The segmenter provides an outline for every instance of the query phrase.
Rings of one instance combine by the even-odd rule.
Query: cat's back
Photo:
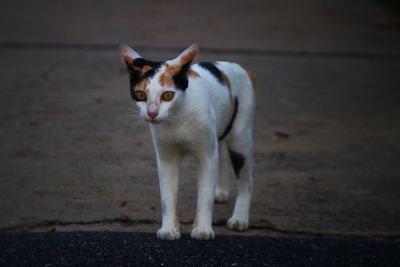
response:
[[[255,102],[255,97],[254,93],[255,89],[255,80],[252,73],[237,63],[225,61],[218,61],[214,62],[202,62],[192,65],[192,69],[200,75],[196,79],[200,80],[200,84],[210,91],[212,97],[221,98],[220,94],[224,94],[227,93],[224,98],[228,97],[229,99],[238,98],[242,104],[244,104],[249,107],[254,106]],[[216,106],[222,103],[217,101]],[[227,101],[225,100],[221,102]]]
[[[192,65],[192,69],[199,74],[196,78],[204,78],[201,80],[209,80],[209,82],[218,82],[226,86],[231,87],[228,89],[233,89],[234,93],[240,88],[249,87],[249,90],[253,91],[255,88],[255,81],[254,77],[251,72],[241,66],[237,63],[225,61],[217,61],[215,62],[200,62]]]
[[[223,61],[211,62],[202,62],[192,65],[192,70],[198,75],[192,75],[193,82],[188,83],[194,85],[192,91],[202,92],[209,96],[209,101],[215,111],[218,131],[220,137],[233,117],[234,118],[233,114],[237,113],[238,120],[244,122],[241,124],[246,125],[250,121],[255,108],[254,79],[251,73],[237,63]]]
[[[246,69],[237,63],[230,62],[224,61],[217,61],[215,64],[218,69],[227,76],[227,78],[229,81],[232,93],[232,95],[236,96],[253,95],[255,87],[255,81],[254,77],[251,72]]]
[[[205,83],[213,83],[217,82],[228,87],[233,95],[239,95],[242,90],[246,91],[241,93],[253,94],[255,87],[255,81],[254,77],[251,72],[241,66],[237,63],[225,61],[218,61],[214,62],[201,62],[193,65],[192,69],[199,73],[200,78],[203,78],[203,83],[206,79]]]

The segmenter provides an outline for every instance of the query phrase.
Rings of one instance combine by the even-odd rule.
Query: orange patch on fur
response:
[[[142,75],[148,71],[152,69],[152,67],[148,65],[144,65],[146,66],[143,66],[142,70],[140,71],[142,71]]]
[[[147,91],[149,82],[150,82],[150,79],[146,78],[148,79],[145,79],[136,85],[135,86],[135,90]]]
[[[177,73],[179,72],[181,66],[178,66],[166,64],[166,70],[161,74],[159,78],[159,82],[161,86],[172,86],[174,85],[173,76]],[[198,78],[201,76],[198,73],[192,70],[189,70],[187,75],[189,76],[187,77]]]
[[[140,73],[141,77],[142,76],[148,71],[152,69],[152,67],[148,65],[143,66],[142,68],[136,67],[133,65],[132,66],[133,68]]]
[[[245,70],[247,73],[247,74],[249,77],[252,83],[253,89],[257,88],[256,87],[256,82],[255,77],[249,70],[245,69]]]
[[[196,72],[192,70],[189,70],[188,73],[188,77],[196,78],[200,78],[200,75]]]
[[[229,91],[231,91],[231,85],[230,81],[228,77],[224,72],[220,70],[220,71],[222,75],[222,77],[226,86],[228,87]]]
[[[173,75],[177,73],[179,71],[179,67],[168,64],[166,64],[166,68],[165,72],[160,75],[159,82],[161,86],[173,86],[174,82],[173,81]]]

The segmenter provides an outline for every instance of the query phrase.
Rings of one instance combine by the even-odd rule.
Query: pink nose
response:
[[[158,116],[158,112],[150,112],[150,111],[146,114],[153,120]]]

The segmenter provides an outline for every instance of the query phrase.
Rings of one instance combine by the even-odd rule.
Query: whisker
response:
[[[167,118],[166,116],[166,121],[170,122],[174,122],[173,118],[174,120],[174,117],[168,116]]]
[[[168,116],[169,117],[178,118],[181,116],[177,114],[170,113]]]
[[[139,119],[142,117],[133,115],[128,115],[127,118],[130,119]]]
[[[131,122],[132,121],[136,121],[142,119],[139,117],[134,117],[130,118],[127,118],[127,121]]]
[[[140,111],[135,109],[126,108],[125,107],[126,111],[131,111],[137,113],[141,112]]]

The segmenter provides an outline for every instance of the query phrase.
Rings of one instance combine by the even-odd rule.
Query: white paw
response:
[[[160,228],[157,232],[157,237],[162,240],[176,240],[180,238],[180,233],[178,229],[178,231],[173,229]]]
[[[249,228],[249,224],[248,219],[236,218],[233,217],[229,219],[227,225],[230,230],[239,231],[245,231]]]
[[[214,239],[214,232],[211,227],[197,227],[193,229],[191,233],[191,237],[194,239],[201,240],[209,240]]]
[[[217,189],[215,193],[215,202],[218,203],[223,203],[228,202],[229,196],[229,192],[226,190],[221,190]]]

